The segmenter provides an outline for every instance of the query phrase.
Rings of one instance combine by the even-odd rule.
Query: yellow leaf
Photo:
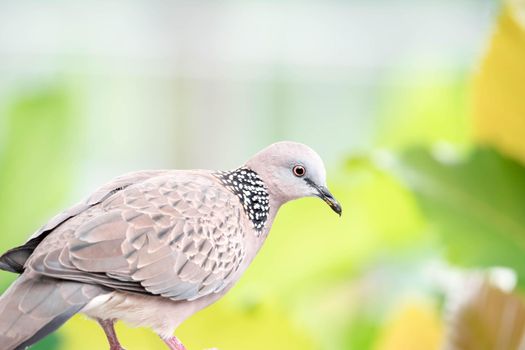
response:
[[[306,350],[317,348],[316,344],[302,328],[292,322],[285,311],[269,303],[242,306],[236,305],[227,298],[194,315],[179,328],[176,333],[188,348],[197,350],[215,348],[222,350],[265,350],[269,349]]]
[[[487,54],[482,63],[480,71],[475,80],[473,111],[474,115],[474,131],[476,138],[480,141],[494,146],[513,157],[525,163],[525,37],[524,2],[512,1],[509,6],[505,7],[499,20]]]
[[[442,343],[443,329],[439,316],[433,306],[422,303],[410,303],[399,311],[394,316],[381,333],[375,349],[378,350],[435,350],[439,349]]]

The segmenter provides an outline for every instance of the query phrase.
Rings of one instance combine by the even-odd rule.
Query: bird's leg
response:
[[[166,344],[170,349],[171,350],[186,350],[186,349],[179,339],[177,337],[173,336],[172,337],[165,339],[163,339]]]
[[[114,320],[110,319],[109,320],[105,320],[97,319],[98,322],[103,329],[108,341],[110,346],[110,350],[124,350],[120,344],[115,331],[114,326]]]

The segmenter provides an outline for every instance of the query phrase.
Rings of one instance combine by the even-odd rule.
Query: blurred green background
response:
[[[309,144],[325,158],[332,191],[344,206],[341,220],[315,198],[296,201],[284,206],[262,251],[241,281],[223,300],[190,318],[176,333],[190,349],[348,349],[359,350],[466,349],[524,349],[525,340],[525,174],[525,0],[344,1],[132,1],[25,1],[0,1],[0,247],[2,251],[20,243],[55,213],[79,200],[104,181],[127,171],[151,168],[233,168],[271,142],[288,138]],[[36,345],[33,349],[105,349],[108,345],[99,327],[78,314],[57,332]],[[164,345],[150,331],[117,325],[125,349],[164,349]],[[3,290],[16,276],[1,272],[0,285]]]

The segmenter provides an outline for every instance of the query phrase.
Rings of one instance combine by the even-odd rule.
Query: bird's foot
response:
[[[171,350],[187,350],[177,337],[173,336],[171,337],[163,340],[170,349]]]
[[[114,326],[114,320],[103,320],[99,319],[98,322],[103,329],[106,335],[108,342],[110,346],[110,350],[125,350],[120,344],[115,331]]]

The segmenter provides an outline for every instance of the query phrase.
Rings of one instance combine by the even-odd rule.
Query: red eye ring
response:
[[[298,177],[302,177],[306,174],[306,170],[303,166],[299,165],[297,165],[293,167],[293,171],[294,175]]]

